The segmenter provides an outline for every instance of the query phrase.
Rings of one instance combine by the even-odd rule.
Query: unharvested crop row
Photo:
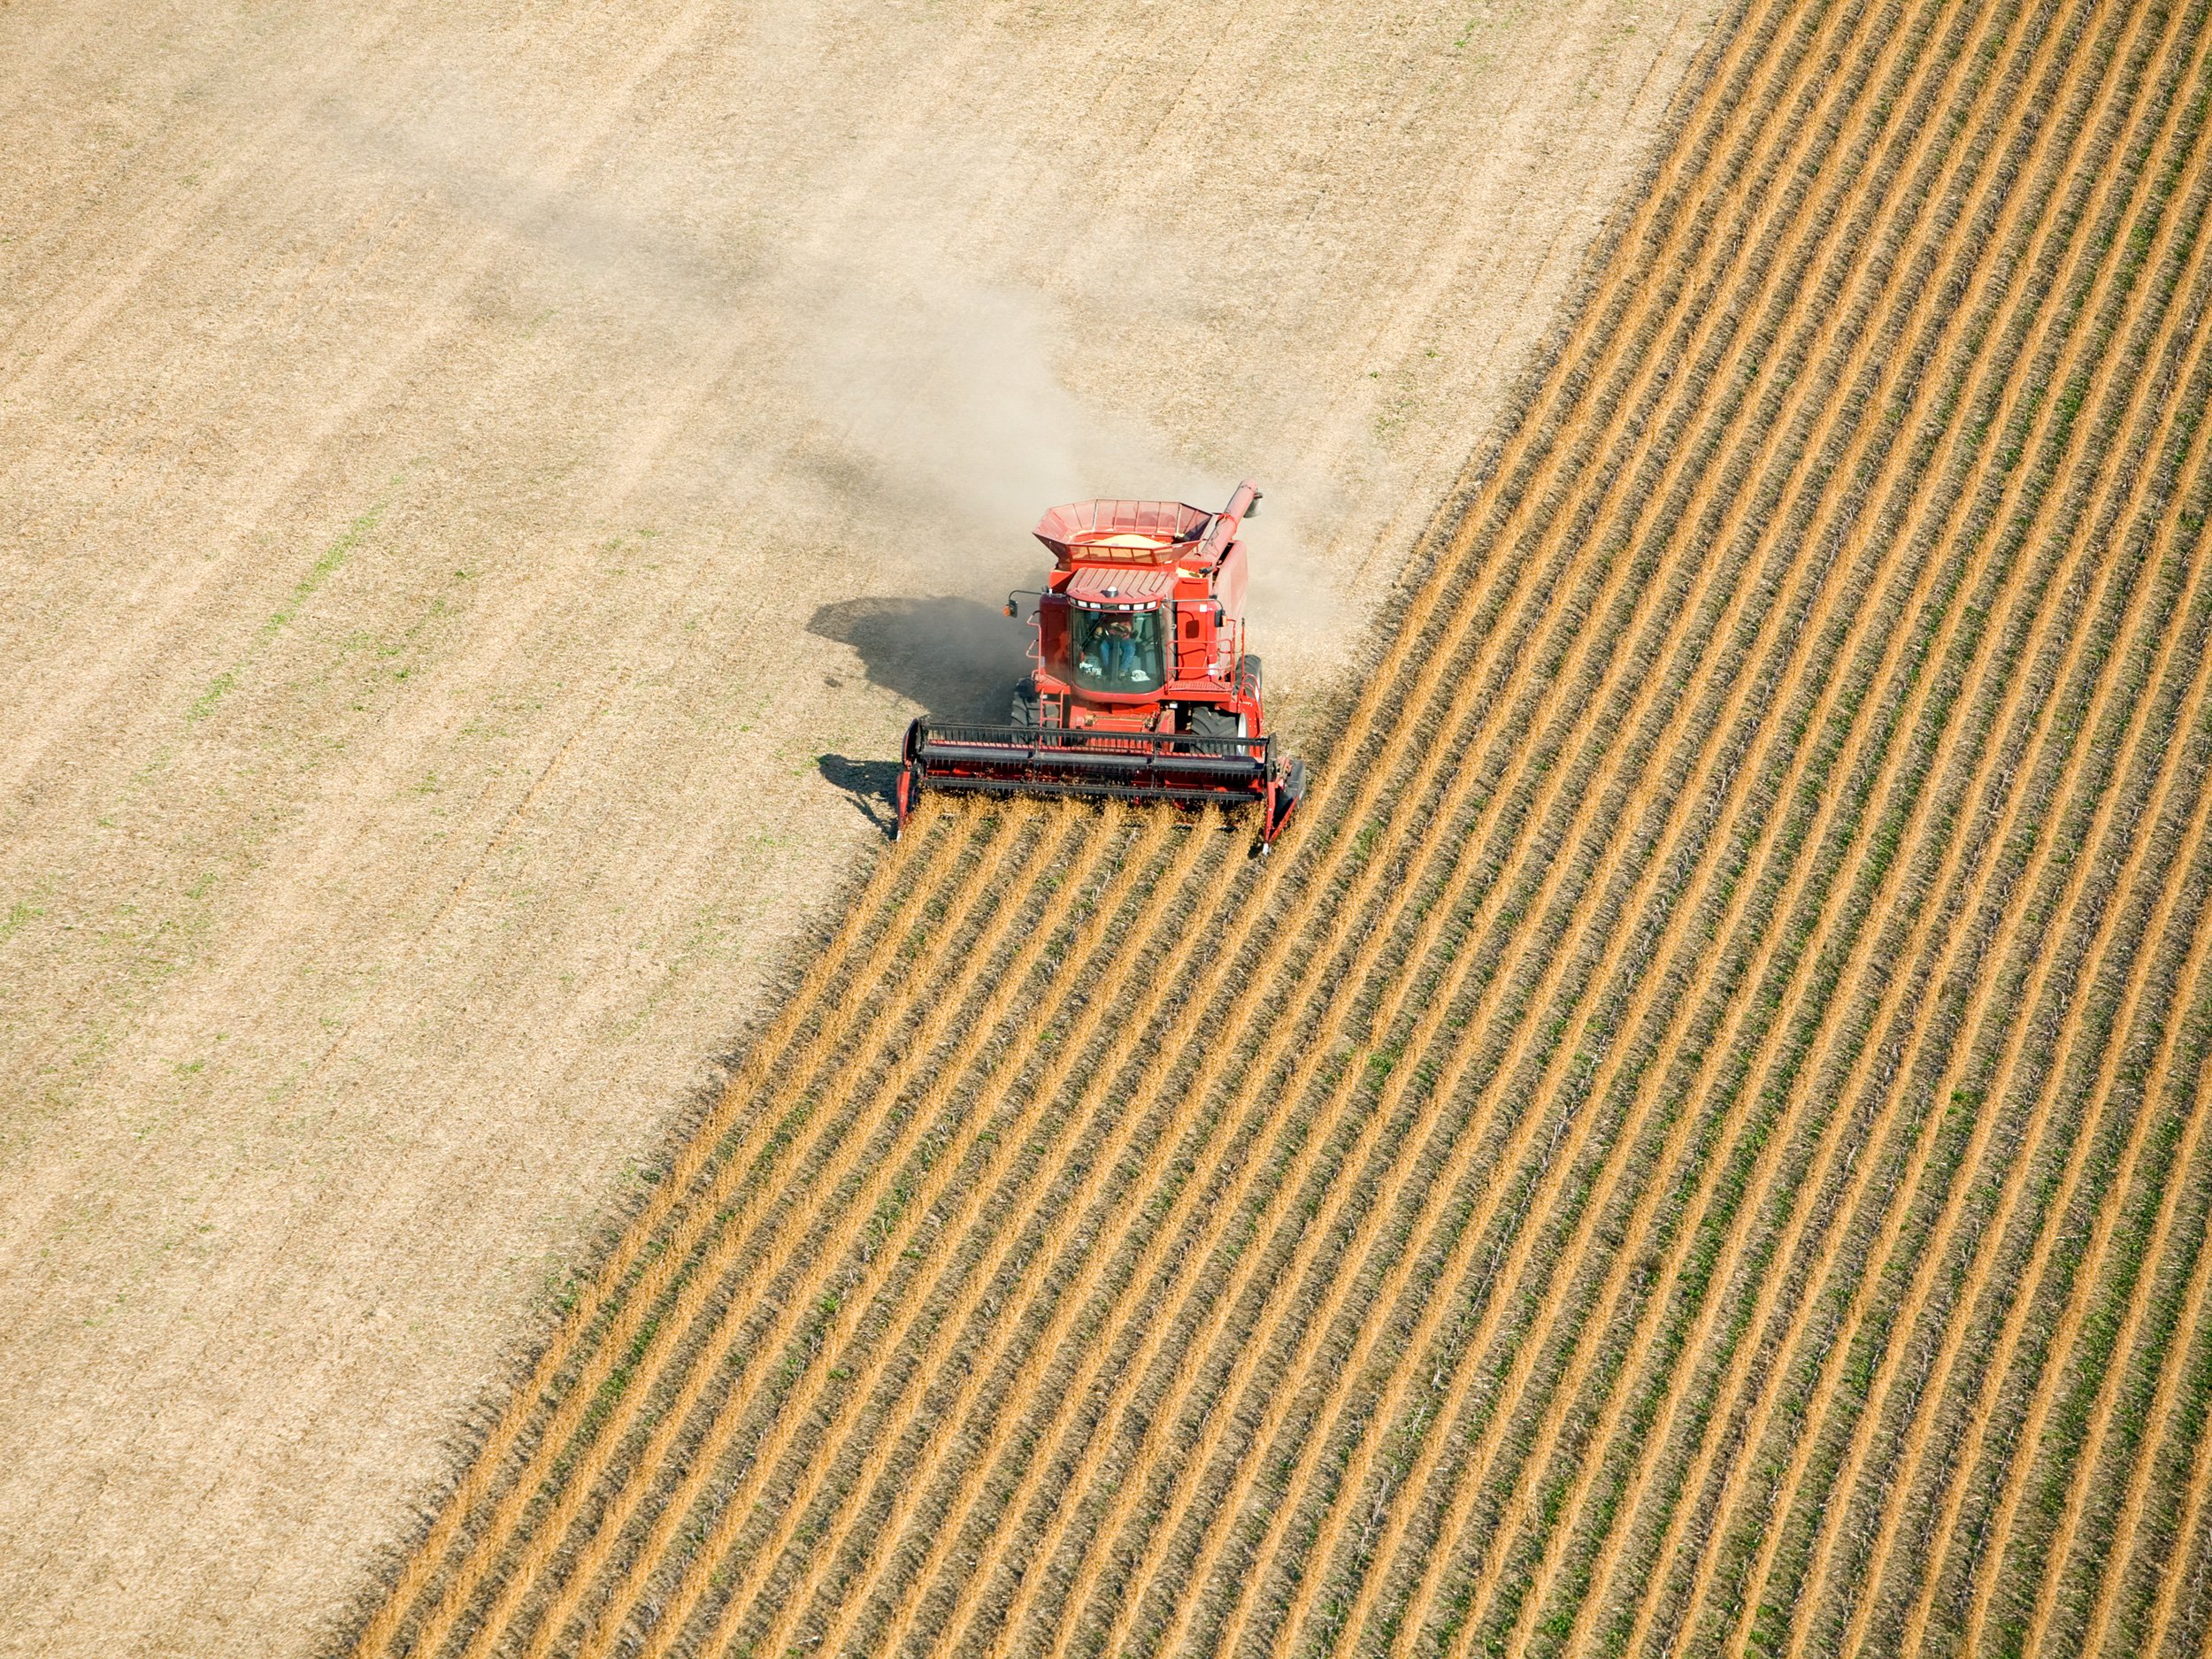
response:
[[[1918,1167],[1927,1171],[1931,1167],[1932,1171],[1929,1178],[1940,1184],[1949,1179],[1945,1162],[1938,1162],[1930,1167],[1926,1161],[1932,1156],[1932,1153],[1923,1153],[1919,1157],[1923,1160]],[[1966,1119],[1971,1128],[1986,1128],[1991,1121],[1988,1115],[1982,1113],[1961,1113],[1957,1117]],[[1951,1146],[1957,1151],[1971,1143],[1971,1136],[1965,1141],[1961,1141],[1954,1137]],[[1977,1097],[1973,1097],[1970,1091],[1966,1091],[1969,1097],[1969,1104],[1980,1104]],[[1766,1531],[1763,1534],[1769,1540],[1778,1537],[1774,1531]],[[1825,1396],[1825,1385],[1819,1385],[1814,1391]],[[1897,1213],[1901,1217],[1906,1213],[1901,1211]],[[2064,400],[2060,400],[2060,404],[2064,404]],[[1960,987],[1960,991],[1964,991],[1964,987]]]
[[[1623,1227],[1628,1233],[1634,1233],[1644,1225],[1644,1220],[1648,1215],[1648,1208],[1654,1204],[1659,1192],[1657,1186],[1649,1186],[1641,1192],[1641,1197],[1634,1200],[1638,1206],[1641,1206],[1640,1215]],[[1675,1159],[1675,1153],[1663,1153],[1649,1159],[1633,1159],[1629,1168],[1637,1179],[1641,1179],[1641,1169],[1645,1166],[1672,1166],[1672,1159]],[[1599,1298],[1602,1300],[1610,1298],[1622,1286],[1619,1277],[1624,1267],[1624,1259],[1620,1256],[1615,1256],[1615,1267],[1610,1274],[1609,1288]],[[1565,1392],[1555,1392],[1555,1402],[1563,1403],[1571,1390],[1567,1388]],[[1694,1143],[1699,1146],[1706,1146],[1710,1137],[1701,1137]],[[1755,980],[1758,978],[1763,978],[1763,971],[1759,973],[1755,973]],[[1846,429],[1849,429],[1853,422],[1843,422]],[[1497,1563],[1501,1555],[1494,1555],[1490,1559]],[[1552,1411],[1560,1411],[1560,1405],[1555,1405]],[[1739,1073],[1747,1070],[1739,1065]],[[1792,841],[1796,841],[1800,836],[1792,836]],[[1832,434],[1832,442],[1834,442],[1834,434]],[[1770,1029],[1770,1038],[1772,1038],[1772,1029]],[[1803,929],[1796,929],[1796,932],[1803,932]],[[1537,1438],[1542,1438],[1542,1431]],[[1894,341],[1889,341],[1893,346]],[[1645,1271],[1640,1268],[1640,1272]]]
[[[1271,864],[1230,869],[1223,836],[1033,807],[963,814],[888,854],[861,907],[551,1342],[362,1643],[363,1651],[1123,1655],[1875,1644],[2194,1629],[2185,1571],[2211,1364],[2193,1343],[2208,1278],[2189,1247],[2212,1168],[2193,1118],[2204,833],[2201,663],[2212,622],[2189,480],[2205,398],[2196,173],[2203,5],[1752,4],[1724,35],[1548,380],[1423,565],[1310,800]],[[2115,1513],[2146,1520],[2124,1558],[2099,1536]]]
[[[1916,1350],[1935,1350],[1931,1374],[1940,1379],[1956,1360],[1970,1322],[1967,1316],[1987,1281],[1993,1264],[1983,1256],[1972,1277],[1962,1278],[1963,1267],[1946,1277],[1942,1296],[1923,1317],[1939,1334],[1939,1342],[1915,1341]],[[2024,1162],[2014,1164],[2008,1187],[1980,1187],[1966,1205],[1967,1232],[1953,1226],[1954,1238],[1979,1245],[1988,1203],[1993,1202],[1999,1211],[2007,1210],[2028,1165]],[[1922,1412],[1913,1418],[1909,1437],[1895,1455],[1909,1468],[1922,1453],[1933,1420],[1931,1413]],[[1916,1502],[1889,1507],[1877,1550],[1878,1558],[1887,1558],[1896,1527],[1907,1511],[1925,1516],[1924,1506]],[[2167,475],[2163,466],[2144,466],[2143,439],[2137,439],[2126,470],[2139,480]],[[2200,387],[2182,403],[2178,416],[2186,424],[2201,407],[2203,393]],[[2132,554],[2140,567],[2141,546],[2148,533],[2143,519],[2137,518],[2132,531],[2122,530],[2135,544]],[[1916,1380],[1899,1396],[1908,1407],[1916,1399],[1925,1384]],[[1862,1606],[1855,1618],[1862,1628],[1870,1608]],[[2170,339],[2167,348],[2170,354],[2181,347],[2183,341]],[[2170,405],[2170,388],[2154,401]],[[1897,1431],[1885,1431],[1885,1439],[1893,1445]],[[2032,1106],[2032,1115],[2045,1116],[2047,1109]],[[2171,366],[2156,378],[2168,380]],[[2108,526],[2099,523],[2098,534],[2107,534]],[[2171,436],[2170,431],[2161,434],[2162,442]],[[2170,407],[2169,426],[2176,416]],[[1884,1488],[1893,1477],[1884,1476]],[[2007,1196],[1996,1197],[2001,1187]]]
[[[1832,1201],[1832,1197],[1825,1197],[1822,1202],[1818,1202],[1816,1206],[1812,1206],[1812,1215],[1825,1215]],[[1737,1379],[1739,1379],[1739,1385],[1741,1385],[1741,1357],[1737,1362]],[[1954,402],[1954,398],[1947,395],[1944,401],[1947,404]],[[1985,425],[1985,422],[1978,422],[1978,425]],[[2011,768],[2011,764],[2008,764],[2008,768]],[[1750,1352],[1750,1349],[1746,1349],[1746,1352]],[[1856,1144],[1855,1141],[1853,1144]],[[1710,1467],[1709,1463],[1707,1467]]]

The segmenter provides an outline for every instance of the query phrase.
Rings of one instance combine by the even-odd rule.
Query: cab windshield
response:
[[[1075,606],[1070,611],[1070,654],[1072,682],[1081,689],[1109,695],[1153,692],[1162,684],[1164,663],[1159,611],[1121,608],[1094,610]]]

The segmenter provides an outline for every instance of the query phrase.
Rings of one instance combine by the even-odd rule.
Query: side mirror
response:
[[[1016,601],[1010,598],[1006,602],[1002,611],[1009,618],[1017,618],[1018,613],[1018,608]]]

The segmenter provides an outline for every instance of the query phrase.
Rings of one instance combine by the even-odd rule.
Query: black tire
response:
[[[1263,667],[1262,658],[1258,655],[1248,652],[1243,658],[1243,670],[1249,695],[1257,700],[1261,695]]]
[[[1033,679],[1025,678],[1016,685],[1010,704],[1009,723],[1016,726],[1036,727],[1041,724],[1039,695]]]
[[[1233,739],[1238,736],[1236,716],[1228,710],[1213,705],[1198,705],[1189,708],[1187,729],[1192,736],[1212,739]]]

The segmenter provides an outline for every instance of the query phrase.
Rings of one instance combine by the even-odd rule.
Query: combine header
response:
[[[924,789],[1133,799],[1185,805],[1257,806],[1262,849],[1272,844],[1305,789],[1302,762],[1279,763],[1263,718],[1260,658],[1245,651],[1242,611],[1249,566],[1238,530],[1262,498],[1248,480],[1219,513],[1175,503],[1094,500],[1051,509],[1034,532],[1056,561],[1045,589],[1010,597],[1006,612],[1018,616],[1021,598],[1033,599],[1035,672],[1016,688],[1005,726],[953,725],[917,718],[907,732],[896,800],[901,827]]]

